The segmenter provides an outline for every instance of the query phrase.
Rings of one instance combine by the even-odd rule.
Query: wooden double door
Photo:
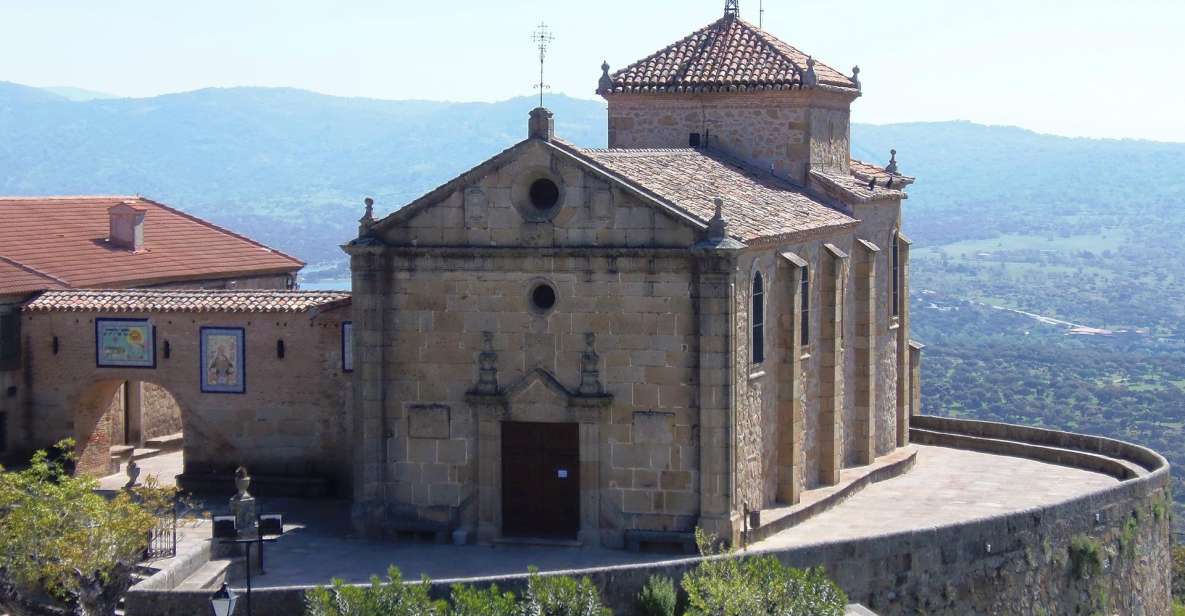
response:
[[[504,536],[567,539],[576,539],[580,526],[579,423],[548,423],[502,422],[502,532]]]

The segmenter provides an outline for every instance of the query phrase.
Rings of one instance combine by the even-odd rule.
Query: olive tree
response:
[[[73,461],[73,441],[65,440],[55,446],[62,455],[52,457],[45,450],[36,452],[27,468],[9,472],[0,467],[0,606],[20,607],[23,612],[78,616],[112,616],[119,598],[130,587],[132,570],[147,549],[150,532],[157,520],[157,513],[171,507],[176,490],[160,487],[150,478],[143,487],[125,490],[109,498],[95,491],[98,482],[90,477],[71,475],[66,466]]]

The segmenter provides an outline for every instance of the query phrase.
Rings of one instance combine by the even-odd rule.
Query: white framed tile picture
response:
[[[200,331],[201,389],[202,393],[218,393],[241,394],[246,392],[245,371],[245,330],[240,327],[202,327]]]

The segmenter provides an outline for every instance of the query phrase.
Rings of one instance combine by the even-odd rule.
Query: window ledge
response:
[[[762,369],[755,372],[750,373],[748,377],[749,381],[754,380],[764,377],[766,373],[764,369]]]
[[[805,352],[800,356],[800,360],[809,360],[811,357],[811,353],[807,352]]]
[[[900,323],[897,321],[893,321],[889,326],[888,330],[896,330],[900,327]]]

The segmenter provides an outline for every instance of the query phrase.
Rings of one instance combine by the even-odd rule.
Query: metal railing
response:
[[[178,509],[179,505],[178,501],[174,500],[171,508],[157,513],[157,523],[149,532],[149,539],[144,558],[146,560],[176,557]]]

